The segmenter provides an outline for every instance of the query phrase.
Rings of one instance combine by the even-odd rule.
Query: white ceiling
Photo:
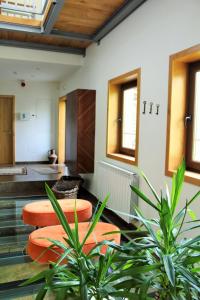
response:
[[[66,78],[80,68],[80,66],[72,65],[64,65],[56,63],[48,63],[36,62],[26,61],[12,60],[4,59],[0,58],[0,80],[16,80],[39,81],[60,81],[65,78]]]

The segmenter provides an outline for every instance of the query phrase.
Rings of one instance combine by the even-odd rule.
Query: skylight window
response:
[[[50,1],[46,0],[2,0],[0,6],[0,12],[1,16],[7,17],[12,19],[13,18],[29,19],[43,21],[44,18],[46,14],[46,10],[47,8],[50,3]],[[12,21],[11,22],[13,21],[8,19],[8,22]]]

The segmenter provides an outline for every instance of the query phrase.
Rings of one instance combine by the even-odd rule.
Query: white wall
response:
[[[140,116],[139,166],[147,175],[155,186],[158,191],[166,182],[171,183],[171,178],[167,178],[164,173],[165,165],[166,132],[167,114],[168,84],[168,77],[169,55],[192,46],[200,43],[200,20],[199,16],[200,6],[200,0],[149,0],[129,17],[105,38],[101,42],[100,46],[92,45],[87,51],[84,66],[78,71],[68,80],[61,83],[60,88],[60,95],[63,95],[72,90],[78,88],[89,88],[97,90],[96,116],[96,133],[95,160],[105,160],[114,164],[130,170],[136,169],[134,167],[106,158],[106,125],[107,103],[107,88],[108,80],[114,77],[134,69],[141,67],[142,72],[141,77],[141,112],[142,110],[142,101],[146,100],[161,104],[159,116],[146,114]],[[189,184],[185,184],[183,200],[189,197],[200,188]],[[96,193],[96,170],[92,181],[91,192]],[[146,216],[152,216],[152,212],[140,201],[140,207],[146,210]],[[141,187],[147,193],[146,185],[141,181]],[[194,205],[200,217],[200,205]]]
[[[16,129],[16,162],[31,161],[44,161],[48,160],[47,155],[48,150],[57,146],[57,101],[59,96],[58,93],[58,83],[29,81],[26,86],[27,87],[22,88],[19,81],[0,81],[0,95],[15,95]],[[24,112],[36,115],[36,117],[31,117],[31,119],[27,121],[23,121],[19,120],[19,114]]]

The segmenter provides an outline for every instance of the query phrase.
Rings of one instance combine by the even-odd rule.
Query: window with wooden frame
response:
[[[165,174],[168,176],[172,176],[174,172],[180,164],[184,157],[186,161],[186,168],[185,181],[198,185],[200,185],[200,45],[198,45],[170,56],[169,85],[168,119],[167,130],[166,157],[166,163]]]
[[[130,72],[115,78],[109,81],[108,94],[108,112],[107,135],[107,156],[114,159],[133,164],[137,164],[138,158],[139,127],[139,110],[140,88],[140,69]]]
[[[186,156],[186,163],[188,170],[200,173],[200,61],[193,63],[189,64],[188,73],[189,73],[188,80],[188,96],[187,111],[185,119],[185,124],[187,133]]]

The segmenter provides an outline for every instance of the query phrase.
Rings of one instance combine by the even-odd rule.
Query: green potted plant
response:
[[[50,267],[23,283],[22,286],[34,283],[43,280],[44,284],[36,296],[36,300],[44,299],[48,292],[54,295],[54,299],[61,300],[67,299],[68,300],[107,299],[124,299],[125,296],[131,295],[130,291],[124,292],[121,288],[117,288],[118,283],[110,270],[115,271],[116,265],[115,267],[114,259],[116,252],[113,248],[109,247],[110,242],[106,241],[98,243],[87,255],[83,251],[83,247],[87,239],[93,231],[101,216],[108,199],[107,197],[96,211],[89,226],[88,231],[82,242],[79,241],[78,221],[75,207],[75,226],[72,230],[52,190],[46,185],[47,194],[58,217],[68,237],[65,244],[56,240],[50,240],[52,244],[51,249],[53,246],[60,247],[64,252],[57,263],[51,263]],[[105,255],[101,253],[101,247],[104,245],[108,245]],[[62,263],[67,259],[67,263]],[[122,291],[124,297],[122,297]]]
[[[147,300],[148,299],[173,300],[195,300],[200,299],[200,236],[198,230],[196,237],[194,230],[200,228],[200,220],[196,218],[194,213],[190,208],[191,204],[200,196],[200,190],[190,200],[186,200],[184,207],[178,211],[177,208],[181,195],[181,191],[183,186],[185,169],[185,163],[184,160],[173,177],[171,195],[167,186],[165,194],[162,191],[160,197],[156,192],[144,174],[142,176],[148,185],[154,197],[156,202],[151,201],[141,190],[134,186],[131,186],[132,191],[135,193],[153,209],[158,217],[154,219],[149,219],[145,218],[142,212],[135,206],[136,217],[145,228],[148,236],[134,239],[126,245],[114,246],[117,250],[118,262],[125,261],[124,265],[121,264],[120,272],[120,276],[126,279],[120,284],[127,284],[126,291],[131,291],[139,296],[133,299]],[[189,230],[193,238],[184,238],[183,234]],[[187,214],[191,217],[191,221],[186,221]],[[152,299],[152,292],[154,296]]]
[[[200,227],[200,220],[195,218],[194,213],[190,210],[190,206],[200,195],[200,191],[193,196],[190,200],[187,200],[183,208],[177,211],[177,206],[179,201],[184,180],[185,166],[184,161],[177,171],[173,178],[171,195],[166,186],[166,193],[159,196],[144,174],[142,173],[144,179],[150,188],[156,202],[152,201],[141,191],[137,187],[131,186],[131,190],[156,211],[157,219],[148,219],[144,217],[142,212],[135,205],[136,218],[141,224],[140,228],[145,227],[147,234],[143,237],[136,237],[129,242],[121,245],[115,245],[113,242],[105,241],[99,244],[87,255],[83,253],[82,249],[87,237],[91,234],[100,218],[109,197],[104,200],[100,207],[95,213],[87,234],[84,240],[80,244],[78,233],[78,222],[75,210],[75,226],[74,230],[71,229],[54,195],[48,186],[46,186],[47,194],[62,225],[68,237],[65,243],[61,243],[55,240],[51,240],[52,245],[58,246],[63,249],[63,254],[59,261],[51,264],[51,268],[44,271],[25,282],[24,284],[29,284],[40,280],[44,280],[44,284],[37,296],[37,300],[43,299],[48,291],[54,292],[55,299],[61,300],[64,299],[80,299],[84,300],[91,299],[117,299],[150,300],[157,299],[164,300],[195,300],[200,299],[200,234],[190,239],[182,238],[183,233],[188,230],[192,231]],[[105,255],[101,253],[100,248],[103,244],[107,244],[107,251]],[[67,264],[59,264],[67,257]],[[186,221],[187,214],[189,214],[192,220]]]

